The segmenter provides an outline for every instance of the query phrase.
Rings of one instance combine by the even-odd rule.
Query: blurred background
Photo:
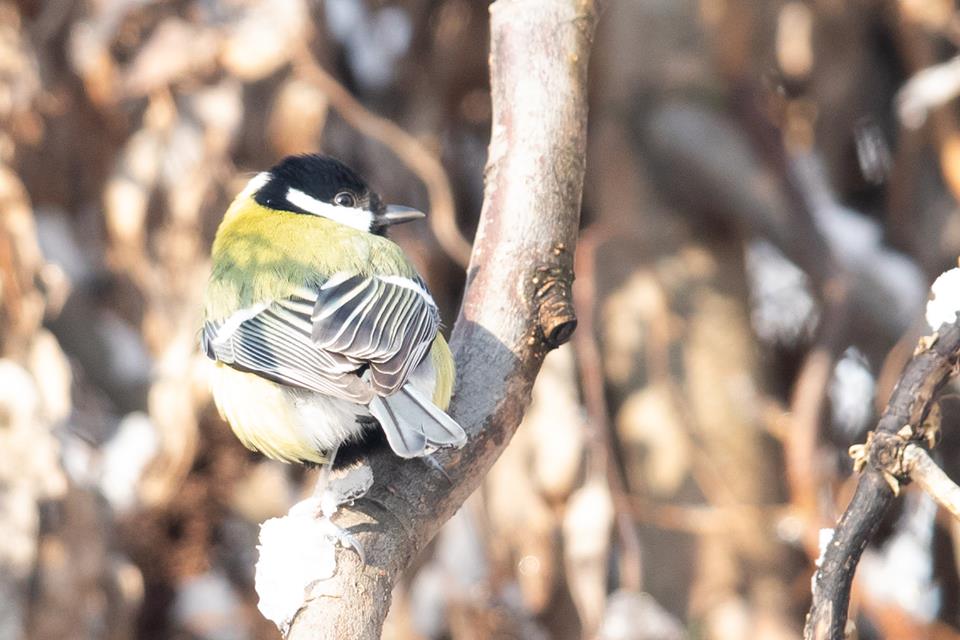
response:
[[[863,441],[920,335],[928,283],[960,255],[960,14],[952,0],[625,0],[603,2],[592,60],[589,149],[575,294],[581,324],[572,344],[548,356],[527,419],[481,489],[414,564],[397,589],[383,637],[402,639],[559,638],[799,638],[808,601],[819,528],[831,526],[853,492],[848,445]],[[478,220],[490,119],[487,64],[487,3],[464,0],[56,0],[0,0],[0,639],[183,638],[234,640],[280,637],[258,614],[252,584],[259,521],[281,514],[312,487],[312,474],[245,451],[217,415],[206,388],[207,364],[196,348],[210,241],[226,205],[249,177],[287,154],[320,150],[357,167],[388,200],[432,210],[431,221],[398,227],[395,237],[413,256],[452,325],[462,288],[467,245]],[[960,638],[960,526],[910,488],[860,563],[851,612],[860,638]],[[941,402],[944,430],[938,460],[954,478],[960,477],[960,404],[950,392]]]

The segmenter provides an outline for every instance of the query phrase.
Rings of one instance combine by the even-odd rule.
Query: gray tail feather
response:
[[[466,434],[461,426],[409,384],[402,387],[396,394],[386,397],[376,397],[369,406],[370,411],[380,424],[393,451],[399,456],[406,458],[425,456],[437,448],[463,446],[466,441]]]

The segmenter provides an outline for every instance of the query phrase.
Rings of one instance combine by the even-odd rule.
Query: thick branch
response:
[[[590,0],[499,0],[491,6],[491,84],[493,118],[484,203],[470,265],[462,309],[453,332],[452,344],[459,371],[451,414],[466,428],[470,440],[462,451],[437,454],[450,480],[418,460],[403,461],[387,453],[371,456],[375,486],[353,509],[342,512],[337,522],[355,534],[366,551],[366,565],[361,565],[353,552],[339,551],[336,576],[317,585],[290,628],[289,638],[379,638],[395,579],[477,486],[513,434],[528,404],[532,385],[546,351],[568,338],[576,322],[570,299],[574,247],[578,225],[584,167],[586,128],[586,67],[595,25],[595,8]]]
[[[910,471],[903,464],[903,452],[909,440],[923,440],[928,434],[929,426],[924,425],[936,394],[955,372],[960,354],[960,318],[955,323],[942,325],[934,342],[923,346],[907,365],[874,432],[862,450],[861,459],[868,463],[850,503],[837,526],[832,540],[824,552],[822,564],[815,577],[812,606],[807,618],[804,634],[805,638],[843,639],[844,635],[851,582],[861,554],[895,496],[893,487],[899,479],[905,479]]]

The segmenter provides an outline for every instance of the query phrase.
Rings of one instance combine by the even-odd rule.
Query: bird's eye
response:
[[[338,206],[347,207],[354,207],[356,204],[356,198],[352,193],[344,191],[336,194],[333,200],[333,203]]]

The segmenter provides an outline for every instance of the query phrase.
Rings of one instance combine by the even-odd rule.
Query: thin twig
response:
[[[380,142],[393,151],[420,179],[426,187],[430,206],[429,224],[439,244],[449,257],[462,267],[466,267],[470,258],[471,244],[462,234],[457,226],[454,200],[449,180],[440,161],[415,138],[390,120],[374,114],[353,97],[337,80],[319,65],[306,47],[301,47],[294,56],[294,68],[298,75],[318,87],[329,99],[330,103],[345,120],[358,131]]]
[[[664,529],[683,532],[694,535],[738,532],[743,529],[742,522],[747,520],[753,523],[760,523],[766,528],[772,529],[774,524],[778,519],[792,515],[795,509],[789,504],[749,505],[745,504],[720,506],[697,504],[683,504],[661,503],[634,496],[630,498],[634,516],[638,521]]]
[[[903,453],[903,464],[911,480],[915,481],[922,488],[942,507],[946,509],[956,518],[960,519],[960,487],[950,479],[947,475],[932,459],[924,449],[914,444],[907,444]]]
[[[594,318],[596,301],[596,283],[595,266],[597,246],[611,236],[603,230],[592,227],[582,234],[576,262],[578,276],[573,288],[574,301],[579,314],[579,330],[572,341],[576,351],[584,400],[590,425],[590,452],[587,472],[604,476],[614,503],[618,535],[622,546],[620,566],[620,579],[622,588],[639,593],[642,589],[642,545],[633,518],[630,498],[626,482],[616,456],[616,436],[609,415],[604,388],[604,374],[596,338]]]
[[[797,508],[806,526],[803,538],[805,549],[812,560],[818,556],[816,533],[823,517],[818,502],[818,496],[826,482],[818,469],[816,453],[821,434],[821,421],[830,380],[838,358],[844,346],[848,316],[849,300],[845,276],[836,274],[832,284],[824,287],[821,295],[825,306],[815,343],[805,357],[793,388],[790,404],[791,427],[788,431],[785,442],[786,474],[792,502]]]

